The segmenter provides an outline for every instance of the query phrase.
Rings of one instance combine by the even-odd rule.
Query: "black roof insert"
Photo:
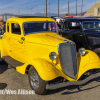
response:
[[[47,18],[49,17],[39,16],[17,16],[20,18]]]

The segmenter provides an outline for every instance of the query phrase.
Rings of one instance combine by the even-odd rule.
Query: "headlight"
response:
[[[49,55],[49,56],[51,60],[55,60],[57,57],[57,56],[56,52],[51,52]]]
[[[86,54],[85,48],[80,48],[79,51],[80,55],[85,55],[85,52]]]

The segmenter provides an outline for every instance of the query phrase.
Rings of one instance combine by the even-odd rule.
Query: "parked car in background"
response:
[[[74,42],[65,38],[60,36],[58,33],[56,21],[54,19],[43,17],[23,16],[21,17],[16,17],[8,19],[6,23],[6,31],[3,35],[3,37],[0,41],[0,58],[1,62],[3,60],[14,68],[20,73],[23,74],[28,73],[29,82],[32,89],[38,94],[44,94],[50,89],[55,89],[71,85],[79,85],[83,84],[91,79],[95,78],[100,76],[100,60],[97,54],[92,51],[81,48],[80,48],[78,53],[76,50],[76,46]]]
[[[87,49],[95,51],[99,56],[100,52],[100,21],[99,19],[87,18],[68,18],[70,19],[66,19],[64,22],[63,27],[64,25],[63,29],[59,30],[59,34],[69,39],[74,41],[76,44],[77,50],[81,47],[83,47]]]

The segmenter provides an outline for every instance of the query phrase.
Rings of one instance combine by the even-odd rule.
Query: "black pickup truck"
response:
[[[59,30],[59,34],[69,39],[73,40],[76,44],[76,46],[77,50],[82,47],[87,48],[85,49],[89,49],[95,51],[99,56],[100,52],[100,21],[99,19],[87,18],[68,18],[70,19],[66,19],[63,24],[63,29]]]

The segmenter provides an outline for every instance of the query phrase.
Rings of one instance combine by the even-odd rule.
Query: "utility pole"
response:
[[[58,18],[59,16],[59,0],[58,1]]]
[[[68,17],[69,15],[69,0],[68,1]]]
[[[81,11],[81,15],[82,17],[82,12],[83,4],[83,0],[82,1]]]
[[[46,1],[46,18],[47,16],[47,0]]]
[[[45,0],[44,1],[44,17],[45,15]]]
[[[76,17],[77,15],[77,0],[76,1]]]

